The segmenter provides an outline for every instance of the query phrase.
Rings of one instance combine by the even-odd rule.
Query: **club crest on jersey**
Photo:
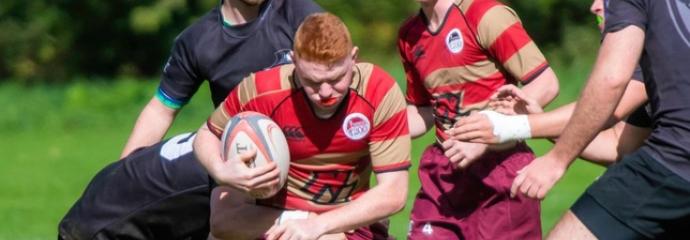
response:
[[[446,36],[446,40],[445,42],[449,51],[452,53],[456,54],[460,52],[464,46],[464,42],[460,30],[456,28],[453,28]]]
[[[360,140],[366,137],[369,133],[371,126],[369,121],[366,116],[361,113],[352,113],[347,116],[344,121],[342,126],[342,130],[349,139],[354,140]]]

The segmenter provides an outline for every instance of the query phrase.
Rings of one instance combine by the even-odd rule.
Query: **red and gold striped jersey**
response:
[[[229,95],[208,120],[207,125],[217,136],[221,135],[224,127],[231,116],[243,111],[254,111],[262,113],[273,119],[285,133],[290,151],[291,161],[286,190],[261,203],[288,209],[298,209],[316,212],[323,212],[345,204],[363,194],[369,187],[369,181],[372,170],[376,172],[407,170],[409,165],[410,142],[404,96],[396,82],[381,68],[369,63],[357,63],[354,67],[353,81],[348,94],[335,114],[327,119],[318,118],[314,113],[306,95],[294,78],[294,65],[285,65],[258,72],[247,77]]]
[[[467,115],[473,110],[486,108],[489,98],[497,88],[508,83],[527,83],[549,67],[543,55],[528,35],[515,12],[508,7],[494,0],[459,0],[450,7],[442,24],[437,31],[431,32],[427,26],[428,21],[422,12],[406,21],[399,31],[398,45],[407,78],[407,102],[419,106],[433,106],[437,138],[442,141],[445,137],[442,130],[450,128],[460,117]]]

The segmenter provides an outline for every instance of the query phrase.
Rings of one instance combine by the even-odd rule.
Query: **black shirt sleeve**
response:
[[[627,123],[637,127],[644,128],[651,128],[653,123],[647,109],[648,104],[645,104],[634,111],[625,121]]]
[[[312,13],[323,12],[322,8],[312,0],[285,0],[288,5],[288,11],[287,18],[291,26],[296,30],[305,18]]]
[[[641,81],[639,82],[644,82],[644,78],[641,67],[638,64],[634,70],[632,77],[632,80]]]
[[[202,83],[204,79],[200,76],[192,50],[192,45],[188,44],[185,38],[186,32],[183,32],[175,41],[169,58],[163,69],[162,77],[157,94],[158,98],[168,106],[174,108],[178,108],[186,104]]]
[[[647,19],[647,7],[646,9],[647,1],[645,0],[605,0],[605,27],[604,32],[607,33],[618,31],[628,26],[633,25],[637,26],[646,31]]]

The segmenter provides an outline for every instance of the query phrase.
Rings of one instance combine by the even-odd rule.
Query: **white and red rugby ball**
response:
[[[227,160],[234,155],[240,154],[250,149],[256,149],[256,156],[253,162],[249,163],[250,168],[261,166],[271,162],[275,162],[280,172],[280,184],[274,189],[263,189],[259,191],[253,191],[248,194],[255,198],[267,198],[276,194],[284,185],[286,181],[290,163],[290,155],[288,145],[284,134],[278,125],[270,118],[258,112],[247,111],[234,115],[226,125],[221,139],[223,159]]]

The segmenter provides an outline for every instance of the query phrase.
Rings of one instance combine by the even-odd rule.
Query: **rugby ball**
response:
[[[256,157],[252,162],[248,163],[248,167],[252,168],[264,165],[270,162],[275,162],[280,172],[279,177],[280,181],[279,185],[274,188],[268,189],[261,189],[249,192],[250,196],[261,199],[270,197],[276,194],[284,185],[287,178],[290,162],[290,157],[288,145],[284,134],[278,125],[268,117],[258,112],[246,111],[233,116],[226,125],[221,139],[223,159],[228,160],[233,156],[244,152],[251,149],[256,149]]]

